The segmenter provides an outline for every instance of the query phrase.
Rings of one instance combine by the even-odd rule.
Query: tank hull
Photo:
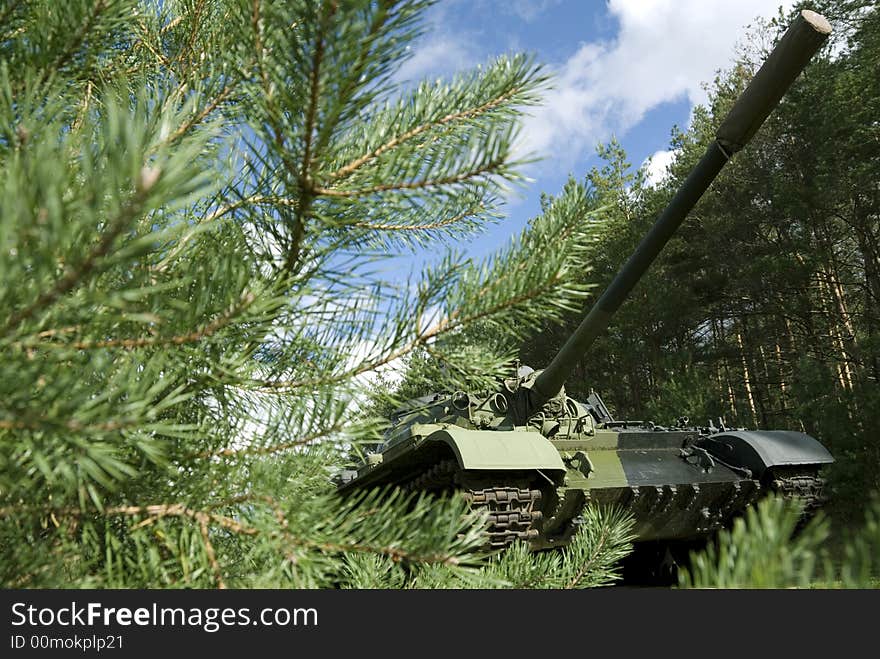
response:
[[[489,512],[493,546],[502,546],[519,539],[527,540],[536,549],[565,546],[576,531],[585,505],[614,505],[629,512],[635,521],[634,533],[639,541],[695,539],[712,533],[725,526],[761,495],[772,492],[802,499],[809,510],[822,503],[821,467],[833,461],[828,451],[809,435],[780,431],[737,431],[707,434],[697,429],[661,429],[640,426],[596,429],[588,436],[552,439],[526,427],[503,431],[471,430],[448,424],[413,424],[405,436],[382,454],[382,459],[363,466],[342,488],[389,485],[439,492],[459,491]]]

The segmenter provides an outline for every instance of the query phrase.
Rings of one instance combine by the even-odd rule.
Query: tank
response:
[[[809,513],[824,501],[822,468],[834,461],[828,450],[814,438],[800,431],[728,429],[721,424],[695,428],[684,418],[666,427],[649,422],[615,420],[596,392],[579,401],[566,395],[564,385],[576,362],[588,354],[592,344],[728,160],[748,142],[832,30],[822,15],[806,10],[799,15],[726,116],[706,152],[628,260],[554,358],[542,371],[516,365],[494,390],[440,392],[411,401],[393,413],[384,442],[359,465],[341,474],[339,488],[344,492],[365,487],[394,485],[409,490],[463,493],[473,507],[488,511],[487,546],[500,549],[520,539],[529,542],[534,550],[562,546],[571,540],[586,505],[613,504],[629,511],[635,522],[634,532],[638,541],[683,541],[704,537],[727,525],[759,497],[769,492],[801,500]]]

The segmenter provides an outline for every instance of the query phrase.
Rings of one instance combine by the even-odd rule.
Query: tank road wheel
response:
[[[438,462],[408,482],[404,487],[407,491],[449,492],[460,491],[474,510],[486,511],[488,515],[486,530],[486,549],[498,549],[506,547],[518,540],[529,541],[538,538],[543,518],[542,505],[546,500],[544,493],[536,485],[535,480],[523,474],[499,473],[472,475],[460,469],[456,460],[449,459]]]

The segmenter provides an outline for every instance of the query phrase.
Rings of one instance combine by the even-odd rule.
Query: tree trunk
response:
[[[757,426],[758,417],[757,410],[751,384],[752,380],[747,361],[741,332],[737,331],[736,334],[737,346],[738,344],[741,360],[741,365],[743,373],[743,381],[748,403],[752,418],[753,425]]]

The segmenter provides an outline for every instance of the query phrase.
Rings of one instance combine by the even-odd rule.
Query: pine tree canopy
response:
[[[590,285],[582,277],[596,224],[586,219],[596,202],[572,181],[519,239],[482,264],[457,254],[456,244],[496,218],[499,199],[521,178],[514,148],[521,113],[538,99],[547,77],[528,56],[503,57],[448,80],[401,87],[396,77],[428,3],[412,0],[32,0],[4,3],[0,12],[0,494],[0,577],[5,587],[204,587],[469,584],[584,585],[606,582],[629,539],[618,516],[600,514],[569,555],[542,559],[544,580],[524,572],[525,555],[483,567],[479,521],[459,500],[436,501],[375,491],[342,500],[329,479],[345,452],[381,437],[382,421],[360,411],[367,377],[418,349],[441,356],[447,367],[431,377],[481,379],[496,373],[530,325],[579,307]],[[503,340],[495,352],[469,350],[455,337],[476,322]],[[400,278],[393,256],[429,253],[433,257],[422,271]]]

